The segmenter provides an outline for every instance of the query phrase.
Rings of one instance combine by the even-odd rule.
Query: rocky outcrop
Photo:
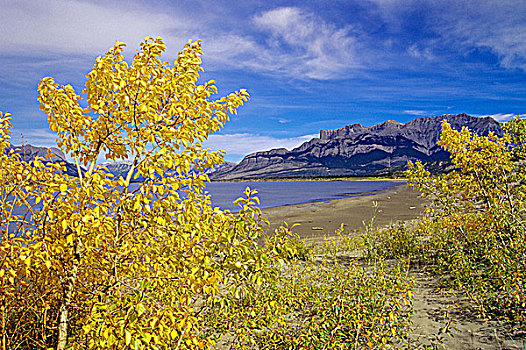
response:
[[[119,161],[115,162],[104,162],[96,166],[102,168],[108,172],[114,175],[115,178],[119,178],[121,176],[125,179],[131,167],[132,162],[128,161]],[[225,171],[233,167],[237,163],[229,162],[225,162],[221,164],[215,165],[211,168],[207,169],[204,173],[210,175],[217,171]],[[140,176],[136,178],[132,175],[132,182],[142,182],[143,178]],[[165,175],[170,176],[170,173]],[[193,166],[190,167],[193,169]]]
[[[69,176],[78,177],[78,173],[75,165],[67,161],[66,157],[62,151],[54,146],[50,148],[33,146],[28,144],[23,146],[10,146],[4,152],[9,153],[13,149],[16,154],[20,155],[21,159],[29,163],[38,157],[45,162],[58,163],[66,167],[66,172]],[[132,162],[128,161],[118,161],[114,162],[104,162],[96,165],[99,167],[112,174],[117,178],[121,176],[125,178],[131,168]],[[206,170],[205,173],[210,175],[217,171],[226,171],[236,165],[236,163],[230,162],[225,162]],[[131,180],[139,182],[143,180],[141,176],[136,179]],[[81,165],[81,170],[84,174],[86,170]],[[50,151],[51,157],[47,158],[48,150]]]
[[[210,175],[218,171],[227,171],[232,168],[237,164],[233,162],[230,162],[226,161],[223,163],[214,165],[214,166],[206,170],[205,173],[206,174]]]
[[[487,135],[490,131],[498,135],[502,135],[499,123],[490,118],[477,118],[464,114],[419,118],[405,124],[390,120],[374,126],[366,127],[356,124],[333,130],[321,130],[319,138],[315,138],[290,151],[282,148],[248,155],[237,165],[229,169],[217,171],[210,175],[212,179],[219,180],[262,178],[353,176],[380,175],[396,170],[403,170],[408,161],[419,160],[428,164],[436,171],[450,167],[449,154],[437,145],[441,132],[441,122],[446,119],[454,129],[460,130],[464,126],[480,135]]]
[[[122,176],[125,179],[132,165],[132,162],[128,161],[119,161],[113,162],[109,161],[111,162],[105,162],[98,164],[97,165],[98,168],[101,168],[112,174],[117,179]]]
[[[67,161],[65,156],[63,152],[59,149],[55,147],[50,147],[52,148],[33,146],[28,144],[23,146],[12,146],[7,148],[6,151],[8,154],[12,148],[15,153],[19,154],[22,160],[29,162],[33,161],[38,157],[45,162],[58,163],[66,167],[66,173],[71,176],[78,177],[77,169],[75,165]],[[51,157],[47,159],[48,150],[50,151]]]

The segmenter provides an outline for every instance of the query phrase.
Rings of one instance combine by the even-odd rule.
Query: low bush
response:
[[[385,259],[409,259],[414,262],[422,260],[426,253],[428,241],[426,236],[424,236],[422,230],[417,227],[408,227],[407,224],[400,223],[384,228],[378,229],[368,232],[362,236],[364,249],[364,255],[369,261],[373,261],[378,258]]]
[[[440,145],[450,152],[456,170],[447,174],[433,176],[419,163],[415,164],[409,163],[407,174],[409,184],[434,200],[434,205],[428,216],[410,230],[400,226],[368,234],[365,238],[368,257],[379,256],[383,258],[401,257],[414,259],[415,257],[432,266],[434,271],[444,277],[451,287],[464,292],[471,300],[483,316],[500,318],[512,326],[524,330],[526,323],[526,292],[524,281],[526,270],[526,180],[525,153],[526,125],[522,119],[516,118],[504,125],[505,133],[501,139],[491,133],[487,136],[477,136],[465,128],[460,131],[454,130],[444,121]]]
[[[256,342],[260,348],[271,349],[381,349],[404,343],[411,329],[413,281],[408,277],[403,265],[389,267],[380,263],[370,269],[359,266],[355,260],[351,259],[346,263],[325,260],[319,263],[296,263],[289,265],[278,283],[270,286],[262,293],[274,299],[282,308],[283,321],[275,324],[257,335]]]

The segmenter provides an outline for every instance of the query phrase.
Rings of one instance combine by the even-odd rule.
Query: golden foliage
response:
[[[460,131],[453,130],[447,122],[443,123],[442,136],[439,144],[451,153],[451,157],[456,169],[448,174],[433,176],[420,164],[409,163],[407,174],[410,184],[435,200],[432,217],[421,222],[418,228],[420,237],[426,240],[425,249],[437,272],[448,276],[454,285],[466,293],[476,303],[482,315],[503,317],[511,324],[524,328],[526,324],[526,291],[523,278],[526,271],[526,181],[526,168],[524,164],[524,141],[526,137],[526,126],[523,120],[517,117],[504,125],[505,134],[501,138],[490,133],[487,137],[475,135],[465,128]],[[422,240],[416,239],[417,244],[423,247]]]
[[[50,128],[57,133],[59,147],[76,162],[79,178],[69,178],[60,166],[38,159],[29,164],[12,152],[4,152],[9,145],[9,114],[0,115],[0,199],[1,203],[0,280],[1,343],[4,349],[25,348],[172,348],[207,348],[223,335],[205,328],[204,316],[211,313],[236,315],[236,304],[276,277],[286,242],[287,230],[282,229],[270,238],[263,233],[261,212],[256,205],[255,191],[246,190],[245,197],[239,200],[240,211],[236,214],[212,208],[203,184],[209,180],[202,170],[224,161],[221,153],[202,148],[200,143],[212,132],[217,131],[249,96],[244,89],[211,102],[210,96],[218,91],[212,81],[198,85],[202,54],[200,42],[188,42],[172,66],[159,58],[166,47],[161,38],[146,38],[129,65],[122,57],[123,44],[118,42],[104,56],[97,58],[91,71],[87,74],[84,92],[88,106],[82,107],[79,96],[70,85],[62,86],[49,77],[41,80],[38,89],[41,109],[48,115]],[[94,164],[102,156],[109,160],[130,159],[132,166],[126,177],[115,178]],[[140,183],[132,190],[132,176],[137,176]]]
[[[321,264],[312,260],[310,246],[299,240],[285,225],[268,234],[255,191],[247,188],[243,197],[235,201],[240,210],[234,213],[213,208],[204,186],[208,179],[203,170],[223,161],[222,153],[203,148],[201,142],[224,124],[249,97],[244,89],[212,101],[211,96],[217,92],[213,81],[198,84],[201,67],[201,44],[189,41],[172,65],[160,59],[165,47],[161,39],[146,38],[129,65],[122,56],[123,44],[119,42],[103,56],[98,58],[86,78],[84,93],[88,101],[85,108],[79,102],[81,98],[70,85],[62,86],[49,77],[40,81],[38,98],[61,149],[76,163],[78,178],[69,177],[62,166],[40,159],[27,163],[14,151],[7,152],[11,124],[7,113],[0,115],[0,343],[2,349],[122,349],[210,349],[221,343],[236,348],[308,349],[359,348],[385,348],[401,343],[410,330],[411,296],[412,285],[401,265],[391,269],[380,266],[371,274],[351,259],[342,264],[334,260],[339,248],[335,245],[330,257]],[[112,160],[129,159],[132,167],[125,176],[117,178],[95,164],[102,157]],[[354,241],[345,241],[346,250],[353,249]]]

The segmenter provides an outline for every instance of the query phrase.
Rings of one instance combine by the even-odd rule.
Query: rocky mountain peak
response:
[[[10,147],[6,149],[6,152],[10,152],[11,148],[16,153],[20,155],[22,159],[27,162],[30,162],[36,159],[37,157],[43,159],[45,162],[60,163],[66,168],[65,172],[71,176],[77,177],[78,174],[76,166],[68,162],[64,153],[59,149],[55,147],[47,148],[49,147],[41,147],[35,146],[28,144],[21,146],[15,146],[11,145]],[[51,158],[47,158],[48,150],[51,154]],[[81,166],[81,171],[85,171],[82,168]]]
[[[254,153],[247,156],[236,166],[215,172],[211,178],[216,179],[225,179],[279,177],[346,176],[374,175],[405,167],[409,160],[414,161],[419,160],[425,163],[449,164],[450,155],[437,145],[441,132],[442,121],[447,120],[454,129],[460,130],[464,125],[479,135],[486,135],[490,132],[502,136],[500,124],[491,118],[476,118],[463,113],[455,115],[446,114],[439,116],[418,118],[404,124],[391,120],[375,125],[366,127],[360,124],[352,124],[333,130],[320,130],[320,138],[315,138],[290,151],[283,149],[275,149],[268,151]]]
[[[53,162],[66,161],[66,158],[63,152],[59,149],[55,147],[50,147],[52,148],[34,146],[29,144],[26,144],[22,146],[11,146],[5,151],[9,151],[11,149],[15,150],[15,152],[21,155],[24,160],[25,158],[27,162],[35,159],[37,157],[46,158],[49,149],[52,156],[49,160]]]

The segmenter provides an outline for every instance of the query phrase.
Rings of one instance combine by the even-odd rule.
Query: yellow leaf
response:
[[[60,187],[60,192],[66,192],[68,188],[67,184],[61,184]]]
[[[129,346],[131,342],[131,332],[128,330],[126,330],[125,333],[125,337],[126,345]]]
[[[151,339],[152,339],[152,335],[149,333],[144,333],[143,335],[143,339],[145,339],[146,343],[150,343]]]

